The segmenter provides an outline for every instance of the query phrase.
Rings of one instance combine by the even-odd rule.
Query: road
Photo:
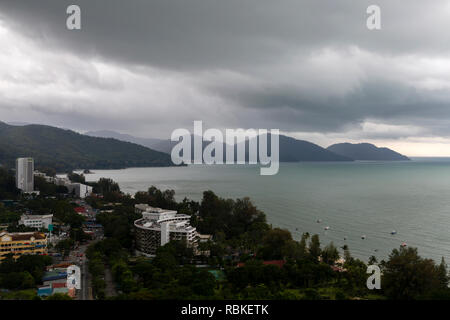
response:
[[[106,269],[105,267],[105,285],[106,283],[105,292],[105,296],[108,297],[116,296],[117,294],[117,293],[114,282],[112,276],[111,271],[108,266]]]
[[[85,261],[85,259],[82,263],[81,268],[81,287],[80,291],[79,300],[90,300],[88,299],[89,291],[89,286],[87,265]]]
[[[75,256],[78,261],[77,261],[80,266],[81,272],[81,288],[78,293],[77,298],[78,296],[78,300],[93,300],[92,293],[91,295],[92,290],[90,280],[90,275],[88,271],[88,260],[85,254],[88,245],[80,245],[78,249],[74,252]],[[80,252],[83,256],[81,257],[76,257]]]

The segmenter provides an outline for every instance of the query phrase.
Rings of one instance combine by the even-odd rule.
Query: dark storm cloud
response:
[[[63,125],[87,130],[107,126],[126,131],[150,124],[157,132],[164,131],[162,123],[178,126],[203,117],[211,126],[274,127],[288,131],[335,132],[358,128],[368,119],[391,125],[421,127],[429,134],[449,136],[450,68],[450,37],[443,36],[450,26],[448,1],[375,1],[382,10],[382,30],[370,32],[366,27],[366,9],[373,1],[263,0],[118,0],[36,1],[0,0],[0,17],[8,27],[33,42],[38,49],[51,51],[57,57],[67,53],[81,59],[73,65],[73,60],[61,60],[52,65],[52,58],[43,58],[42,66],[56,72],[49,79],[31,78],[34,82],[55,81],[65,94],[56,97],[49,93],[34,92],[31,96],[34,113],[46,115]],[[82,31],[68,31],[65,27],[65,10],[69,4],[78,4],[82,10]],[[405,136],[403,128],[400,133],[391,131],[384,133],[385,138]],[[19,107],[23,103],[5,93],[9,103]],[[82,63],[92,59],[103,62],[107,67]],[[102,72],[106,68],[112,80],[107,82]],[[140,83],[153,87],[147,93]],[[69,91],[75,89],[84,94],[72,95]],[[163,89],[156,88],[161,81],[166,83]],[[172,93],[179,98],[166,97]]]
[[[356,45],[368,50],[397,53],[422,52],[449,52],[449,41],[442,38],[442,27],[449,26],[444,16],[436,16],[435,12],[448,5],[446,1],[440,0],[425,4],[421,1],[376,1],[383,9],[383,27],[386,31],[370,33],[366,27],[366,7],[374,2],[366,0],[357,1],[349,0],[331,1],[303,0],[283,0],[279,1],[265,0],[134,0],[125,2],[121,0],[62,0],[58,1],[50,0],[29,1],[17,0],[2,0],[0,6],[5,18],[17,28],[42,42],[64,46],[81,54],[96,54],[134,63],[177,68],[229,68],[268,63],[281,59],[294,48],[308,52],[312,49],[322,47]],[[69,4],[77,4],[81,7],[83,16],[83,30],[79,32],[70,32],[65,29],[65,10]]]

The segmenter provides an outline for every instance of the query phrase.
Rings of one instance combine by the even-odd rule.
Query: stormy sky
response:
[[[81,131],[108,129],[143,137],[168,138],[175,128],[192,129],[193,120],[202,120],[205,127],[223,128],[277,128],[289,135],[315,142],[323,146],[338,142],[368,142],[390,147],[411,156],[450,156],[450,3],[446,0],[370,0],[224,0],[42,0],[36,1],[0,0],[0,121],[42,123]],[[66,28],[66,9],[72,3],[81,7],[82,30],[71,31]],[[380,5],[382,30],[369,31],[366,26],[367,7],[372,4]]]

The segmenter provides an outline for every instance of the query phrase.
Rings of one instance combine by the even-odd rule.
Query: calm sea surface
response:
[[[217,166],[195,165],[184,167],[160,168],[133,168],[121,170],[98,170],[86,176],[88,181],[98,180],[101,176],[111,178],[118,182],[123,191],[133,194],[152,185],[162,189],[175,189],[178,201],[185,197],[200,201],[203,190],[212,190],[221,197],[234,198],[250,197],[256,206],[266,213],[269,222],[274,226],[289,229],[297,240],[303,232],[319,233],[323,245],[333,241],[336,246],[348,245],[352,254],[365,260],[372,254],[381,259],[386,258],[392,249],[405,242],[410,246],[418,247],[420,255],[438,260],[443,256],[450,262],[450,159],[418,159],[406,162],[303,163],[289,163],[281,164],[279,172],[276,176],[259,176],[259,166],[215,165]],[[391,230],[397,230],[397,235],[391,235]],[[330,230],[323,230],[328,225]],[[322,222],[316,223],[319,218]]]

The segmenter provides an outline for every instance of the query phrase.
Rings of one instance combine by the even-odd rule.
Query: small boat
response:
[[[397,231],[396,230],[392,230],[391,233],[391,235],[393,235],[397,234]]]
[[[330,228],[331,227],[327,226],[323,229],[325,230],[329,230]]]
[[[366,239],[366,235],[362,235],[361,238],[362,239]]]
[[[347,240],[347,236],[346,237],[345,235],[344,240]]]
[[[407,246],[406,242],[403,242],[401,245],[401,247],[406,247]]]
[[[320,219],[319,219],[315,222],[320,223],[323,221]]]

